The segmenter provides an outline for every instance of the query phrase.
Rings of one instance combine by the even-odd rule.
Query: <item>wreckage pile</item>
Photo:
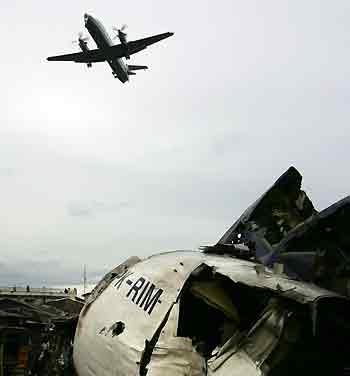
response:
[[[32,291],[28,288],[21,291],[15,288],[11,291],[4,290],[0,291],[0,376],[24,375],[48,375],[52,376],[67,375],[73,375],[72,356],[72,347],[75,329],[79,313],[83,306],[83,301],[75,296],[60,293],[56,294],[51,291]]]
[[[319,212],[315,209],[310,199],[301,188],[302,176],[294,167],[290,167],[275,183],[275,184],[252,205],[243,214],[224,235],[215,246],[204,247],[204,253],[227,254],[252,260],[269,267],[282,267],[281,271],[294,279],[313,283],[319,286],[346,296],[350,296],[350,233],[348,229],[350,221],[350,195]]]
[[[159,254],[142,259],[133,256],[106,275],[90,294],[78,318],[82,303],[70,298],[44,300],[37,304],[5,296],[0,303],[1,366],[0,375],[39,375],[72,375],[71,353],[73,336],[75,331],[73,355],[75,368],[79,376],[131,376],[195,375],[218,376],[272,376],[349,375],[350,357],[348,346],[350,307],[350,235],[347,230],[350,217],[350,197],[346,198],[320,212],[315,209],[311,201],[301,189],[301,174],[292,166],[271,188],[244,213],[215,245],[203,248],[203,252],[193,251],[178,251]]]
[[[204,247],[203,251],[178,251],[159,254],[143,259],[132,257],[106,275],[93,291],[81,313],[74,341],[74,364],[80,376],[104,375],[141,376],[185,375],[236,376],[272,376],[349,375],[350,359],[348,344],[350,329],[348,322],[350,315],[349,285],[350,277],[350,235],[347,230],[350,217],[350,197],[346,198],[319,213],[301,187],[302,176],[292,166],[271,188],[244,213],[214,246]]]

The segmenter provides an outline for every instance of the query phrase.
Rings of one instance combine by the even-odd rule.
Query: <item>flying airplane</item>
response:
[[[82,52],[48,57],[47,61],[72,61],[78,63],[85,63],[90,68],[93,63],[102,62],[106,62],[110,65],[114,77],[119,79],[123,83],[128,81],[130,75],[135,75],[135,71],[140,70],[148,69],[148,66],[138,65],[129,65],[124,62],[122,58],[130,59],[130,56],[146,48],[150,45],[156,43],[173,35],[173,33],[168,32],[137,40],[128,42],[126,33],[124,32],[126,25],[119,29],[114,28],[121,43],[114,46],[113,41],[100,21],[88,14],[84,14],[84,20],[85,26],[98,47],[99,48],[90,50],[87,44],[87,39],[79,34],[78,43]]]
[[[344,279],[349,282],[348,256],[350,241],[348,230],[350,208],[348,199],[325,212],[318,213],[305,193],[300,189],[301,175],[293,166],[283,174],[269,190],[246,211],[214,246],[205,247],[200,251],[179,251],[157,254],[144,259],[131,257],[106,275],[92,291],[80,315],[75,334],[73,356],[75,369],[79,376],[165,376],[292,376],[349,375],[350,359],[348,342],[350,334],[350,299],[342,288]],[[323,278],[319,278],[319,260],[310,254],[321,252]],[[311,259],[316,275],[305,274],[305,266]]]

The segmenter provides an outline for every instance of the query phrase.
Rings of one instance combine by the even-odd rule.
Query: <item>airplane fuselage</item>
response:
[[[173,35],[173,33],[169,32],[158,34],[132,41],[128,41],[126,33],[123,32],[124,26],[120,29],[114,29],[119,33],[116,35],[121,43],[115,44],[104,27],[101,22],[89,14],[84,14],[84,20],[85,26],[98,48],[92,49],[88,48],[86,38],[79,34],[78,42],[81,52],[46,57],[48,61],[68,61],[85,64],[90,68],[94,63],[103,62],[107,62],[110,67],[115,78],[117,78],[123,83],[129,81],[129,75],[136,75],[135,71],[149,69],[144,65],[138,65],[126,64],[125,59],[130,59],[130,56],[141,51],[154,44]]]
[[[84,18],[85,26],[98,47],[98,48],[102,50],[106,50],[114,44],[112,40],[108,34],[102,23],[95,18],[85,13]],[[123,62],[122,58],[116,58],[112,59],[108,59],[107,61],[111,68],[114,76],[124,83],[129,80],[128,73],[128,69],[127,65]]]

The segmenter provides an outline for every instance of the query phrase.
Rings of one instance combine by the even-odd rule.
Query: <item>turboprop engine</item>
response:
[[[89,39],[89,37],[87,36],[83,36],[83,33],[79,33],[78,35],[78,39],[72,42],[74,44],[78,44],[83,53],[85,53],[89,51],[90,50],[87,43]],[[90,62],[88,62],[87,65],[89,68],[92,67],[92,63]]]
[[[113,30],[117,33],[114,39],[117,38],[119,39],[121,44],[125,47],[126,53],[125,57],[127,58],[125,59],[130,59],[128,48],[127,35],[128,34],[124,32],[127,27],[127,26],[125,23],[119,30],[117,27],[113,27]]]

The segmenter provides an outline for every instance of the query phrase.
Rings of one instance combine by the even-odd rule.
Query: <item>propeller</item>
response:
[[[71,42],[74,44],[80,44],[78,43],[82,42],[86,43],[89,39],[89,37],[88,36],[84,36],[82,32],[79,32],[78,35],[78,39]]]
[[[119,30],[117,27],[113,27],[113,30],[117,33],[114,37],[113,40],[116,40],[114,39],[119,38],[121,44],[124,46],[125,50],[125,55],[126,59],[130,59],[128,43],[127,38],[127,34],[124,32],[127,27],[127,26],[125,23]]]
[[[117,38],[119,38],[121,42],[122,43],[126,43],[126,38],[127,34],[124,32],[127,28],[128,26],[125,24],[123,24],[119,30],[117,27],[113,27],[112,29],[117,33],[114,37],[113,40]]]
[[[123,24],[120,30],[120,31],[124,32],[124,30],[128,27],[127,24]]]

